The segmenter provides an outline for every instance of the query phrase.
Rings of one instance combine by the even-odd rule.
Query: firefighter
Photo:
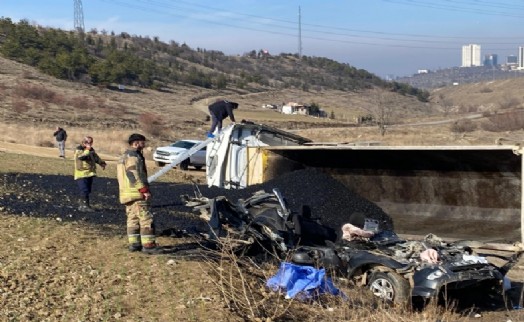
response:
[[[119,185],[119,191],[120,203],[124,204],[126,213],[127,221],[128,248],[130,252],[140,251],[150,254],[156,254],[163,253],[162,248],[157,245],[155,237],[155,232],[153,216],[150,210],[151,193],[147,179],[147,170],[144,157],[142,153],[145,146],[146,138],[140,134],[132,134],[128,140],[129,147],[120,158],[117,165],[117,177]]]
[[[90,204],[90,194],[92,190],[93,181],[96,176],[96,166],[97,164],[101,166],[104,171],[107,163],[100,158],[93,148],[93,138],[89,136],[85,136],[81,144],[75,149],[74,158],[74,179],[77,183],[80,193],[80,205],[78,211],[89,212],[93,211]]]

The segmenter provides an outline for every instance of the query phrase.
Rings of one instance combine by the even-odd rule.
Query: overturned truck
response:
[[[522,201],[522,174],[523,160],[521,147],[512,145],[470,146],[382,146],[371,143],[321,144],[296,135],[260,124],[236,124],[225,129],[222,134],[207,146],[207,185],[231,189],[241,189],[266,182],[298,170],[314,169],[328,175],[353,193],[375,204],[392,218],[397,233],[408,235],[422,235],[432,233],[448,238],[473,239],[488,242],[509,242],[522,241],[523,206]],[[353,213],[348,209],[335,213],[341,223]],[[313,182],[299,188],[309,190]]]

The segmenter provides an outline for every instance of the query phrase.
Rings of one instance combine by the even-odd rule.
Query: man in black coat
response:
[[[55,131],[53,135],[55,136],[57,143],[59,151],[59,157],[64,158],[65,158],[65,143],[67,139],[67,133],[64,129],[60,127],[56,127]]]
[[[238,108],[239,103],[232,102],[225,100],[219,100],[214,103],[208,106],[208,110],[209,110],[212,123],[210,129],[208,133],[208,137],[214,137],[214,132],[217,128],[219,133],[222,128],[222,122],[225,118],[229,117],[234,124],[236,122],[234,116],[233,110]]]

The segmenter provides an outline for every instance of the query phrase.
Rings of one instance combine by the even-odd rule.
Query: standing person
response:
[[[81,197],[80,202],[79,211],[92,212],[93,210],[90,205],[89,196],[92,190],[93,179],[96,175],[96,164],[100,165],[104,171],[107,163],[100,158],[93,148],[93,138],[87,135],[82,141],[82,142],[76,149],[74,155],[74,178],[78,185]]]
[[[147,178],[147,170],[145,160],[142,152],[145,146],[146,139],[143,135],[134,133],[128,139],[129,148],[123,154],[117,164],[117,177],[119,185],[119,197],[120,203],[124,204],[126,213],[127,221],[128,248],[130,252],[140,251],[150,254],[159,254],[164,252],[156,243],[154,220],[150,208],[151,193],[149,189],[149,184]]]
[[[56,139],[59,151],[59,157],[64,158],[65,158],[65,143],[67,139],[67,132],[62,128],[57,126],[53,135]]]
[[[208,110],[209,110],[212,123],[209,131],[207,135],[208,138],[213,138],[214,136],[215,129],[218,129],[218,132],[220,132],[222,128],[222,121],[229,116],[230,120],[234,123],[236,122],[234,115],[233,110],[238,108],[239,103],[232,102],[225,100],[217,100],[216,102],[208,106]]]

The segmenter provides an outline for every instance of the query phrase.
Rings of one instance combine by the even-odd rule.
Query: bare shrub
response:
[[[156,114],[147,112],[147,113],[140,114],[138,118],[138,121],[141,127],[146,133],[154,136],[158,136],[162,133],[163,129],[163,126],[162,117]]]
[[[84,96],[79,96],[71,98],[68,102],[68,106],[69,105],[77,109],[84,109],[89,110],[94,108],[95,106],[90,100],[88,97]]]
[[[269,262],[258,263],[248,257],[238,255],[238,246],[232,238],[220,238],[218,251],[210,251],[204,258],[205,267],[201,269],[210,275],[210,280],[217,289],[225,306],[242,319],[248,321],[369,321],[371,313],[374,321],[402,321],[406,322],[423,321],[468,321],[468,317],[457,313],[453,303],[446,303],[445,307],[439,306],[436,301],[431,302],[421,311],[411,309],[410,305],[390,305],[374,296],[363,287],[355,287],[345,276],[339,279],[333,271],[327,274],[347,297],[334,296],[326,294],[320,295],[306,301],[284,298],[285,294],[281,292],[273,292],[265,286],[265,281],[276,272],[276,267]],[[279,262],[276,256],[273,262]]]
[[[524,128],[524,113],[521,111],[509,112],[511,113],[498,114],[490,116],[487,121],[481,124],[481,129],[492,132],[513,131],[519,130]]]
[[[105,99],[103,98],[98,97],[96,98],[95,99],[95,103],[99,109],[105,109],[110,108],[109,104],[108,106]]]
[[[503,101],[499,103],[501,109],[506,109],[515,108],[519,106],[520,105],[520,101],[516,98],[515,97],[511,98],[507,98],[503,100]]]
[[[470,120],[468,119],[463,119],[455,122],[450,126],[450,131],[454,133],[460,133],[471,132],[477,129],[477,125]]]
[[[22,100],[18,99],[14,101],[12,105],[13,107],[13,111],[17,113],[24,113],[30,110],[30,108],[27,102],[26,102]]]
[[[36,142],[37,146],[44,147],[55,147],[55,145],[52,141],[48,140],[43,140]]]
[[[36,78],[31,72],[27,71],[23,71],[22,76],[22,78],[27,79],[34,79]]]
[[[64,104],[66,100],[65,100],[64,96],[60,94],[56,94],[51,101],[47,101],[50,103],[57,104],[55,105],[60,105]]]
[[[478,112],[479,108],[478,106],[468,105],[463,105],[459,107],[459,112],[462,113],[471,113]]]
[[[481,88],[479,92],[482,93],[490,93],[494,91],[488,87],[484,87],[482,88]]]
[[[33,85],[29,84],[17,84],[14,89],[14,94],[19,97],[40,100],[48,102],[53,103],[56,98],[57,93],[42,86]]]

